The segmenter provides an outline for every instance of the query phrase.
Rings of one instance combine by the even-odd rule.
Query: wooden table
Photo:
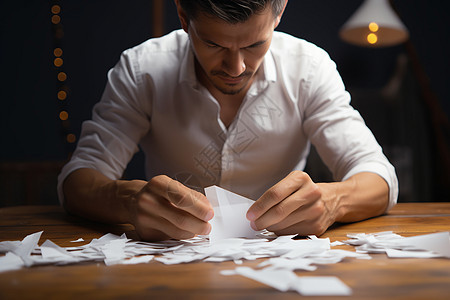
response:
[[[88,263],[66,266],[42,266],[0,273],[0,299],[142,299],[289,299],[306,298],[294,292],[283,293],[262,284],[240,276],[223,276],[218,271],[236,268],[233,262],[215,263],[202,262],[168,266],[152,260],[149,264],[106,266],[102,263]],[[348,259],[335,265],[320,265],[315,272],[300,271],[296,273],[300,276],[337,276],[353,289],[353,299],[450,299],[450,259],[439,258],[429,259],[389,259],[383,254],[371,254],[372,260]],[[94,223],[68,215],[58,206],[20,206],[0,209],[0,240],[22,240],[26,235],[44,230],[40,243],[48,239],[64,247],[71,246],[70,241],[83,237],[87,242],[108,232],[119,234],[126,232],[128,236],[133,236],[133,227],[126,225],[110,226]],[[362,232],[370,233],[390,230],[404,236],[411,236],[436,232],[450,231],[450,203],[400,203],[387,215],[352,224],[337,225],[327,231],[322,237],[330,237],[331,241],[347,239],[345,234]],[[259,262],[243,262],[245,266],[255,267]],[[349,246],[341,246],[345,249],[354,249]],[[330,299],[343,297],[325,297]]]

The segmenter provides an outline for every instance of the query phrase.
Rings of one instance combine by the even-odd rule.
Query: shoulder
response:
[[[189,49],[189,40],[187,34],[182,30],[176,30],[166,35],[158,38],[152,38],[136,46],[123,51],[119,61],[113,69],[119,72],[124,71],[128,73],[138,81],[147,76],[154,79],[168,77],[173,77],[177,74],[181,64]]]
[[[290,64],[295,63],[296,60],[301,60],[305,63],[305,60],[318,62],[324,59],[329,59],[328,53],[323,49],[312,43],[300,38],[295,37],[286,33],[275,31],[274,33],[270,50],[276,59],[280,61],[285,61]]]
[[[188,35],[182,30],[176,30],[166,35],[158,38],[152,38],[132,48],[123,51],[122,55],[122,59],[129,60],[135,64],[137,63],[143,66],[149,64],[154,67],[160,64],[167,64],[168,62],[177,63],[184,57],[189,43]]]
[[[188,36],[182,29],[176,30],[168,34],[161,37],[156,38],[152,38],[136,46],[125,51],[125,53],[134,53],[143,55],[148,54],[169,53],[178,51],[186,46],[188,42]]]

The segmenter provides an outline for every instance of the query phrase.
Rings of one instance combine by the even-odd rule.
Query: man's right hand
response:
[[[209,234],[211,230],[211,225],[207,222],[212,219],[214,214],[213,209],[207,199],[204,195],[185,186],[183,184],[164,175],[153,177],[139,192],[131,196],[132,200],[130,208],[131,218],[130,222],[134,225],[137,233],[142,240],[162,240],[171,238],[178,239],[185,239],[193,237],[198,234],[203,235]]]
[[[67,211],[74,214],[99,222],[114,224],[130,223],[135,226],[136,232],[142,240],[153,241],[173,238],[178,239],[190,238],[198,234],[208,234],[211,230],[211,225],[207,222],[212,219],[214,214],[212,206],[204,195],[185,186],[181,183],[164,175],[156,176],[149,181],[135,180],[111,180],[97,170],[86,168],[76,170],[69,175],[64,182],[63,189],[65,197],[63,204]]]

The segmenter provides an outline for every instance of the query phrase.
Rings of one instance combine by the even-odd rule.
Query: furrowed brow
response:
[[[266,40],[263,40],[256,42],[244,48],[254,48],[264,44],[268,41]]]

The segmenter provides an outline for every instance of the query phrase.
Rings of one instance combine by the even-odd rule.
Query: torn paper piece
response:
[[[313,261],[309,259],[305,258],[298,258],[294,260],[281,257],[275,257],[266,260],[258,265],[258,267],[267,267],[264,269],[268,270],[272,269],[274,270],[278,269],[279,270],[288,270],[292,271],[297,270],[314,271],[318,268],[312,265]]]
[[[347,235],[353,239],[344,241],[344,243],[357,246],[355,248],[358,253],[385,253],[389,249],[394,249],[400,251],[412,251],[425,250],[429,252],[429,257],[437,257],[432,254],[438,254],[439,257],[445,257],[450,258],[450,237],[449,232],[441,232],[429,234],[410,237],[405,237],[389,232],[367,234],[363,233]],[[399,253],[395,251],[390,251],[391,255],[390,257],[400,257]],[[426,253],[417,254],[418,255],[425,257]],[[407,255],[411,255],[414,253],[407,253]]]
[[[144,256],[133,257],[129,259],[123,260],[122,260],[121,264],[135,264],[148,263],[155,257],[152,255],[142,255]]]
[[[125,245],[127,241],[127,239],[117,239],[115,240],[111,240],[100,248],[102,252],[105,256],[105,264],[110,265],[108,264],[113,264],[114,262],[122,260],[126,258],[127,256],[125,252]]]
[[[386,253],[389,258],[432,258],[441,257],[441,255],[434,253],[430,251],[412,251],[402,250],[390,249],[386,249]]]
[[[70,241],[71,243],[84,242],[84,239],[83,238],[79,238],[76,240]]]
[[[20,247],[21,243],[21,241],[2,241],[4,242],[0,242],[0,253],[2,253],[13,252],[16,248]]]
[[[444,257],[450,258],[450,236],[449,232],[439,232],[435,233],[417,236],[403,238],[395,241],[402,246],[404,250],[413,249],[427,250],[438,254]]]
[[[291,283],[291,287],[299,293],[304,296],[348,296],[352,294],[352,290],[344,283],[338,278],[333,276],[301,276],[303,277],[298,277],[295,281]]]
[[[206,196],[212,205],[214,210],[214,217],[210,222],[212,229],[209,237],[211,242],[215,242],[222,239],[236,237],[255,238],[259,232],[252,229],[250,225],[250,221],[246,219],[246,213],[254,201],[216,186],[205,187]]]
[[[0,272],[16,270],[20,269],[24,266],[24,262],[23,261],[20,257],[15,254],[11,252],[8,252],[5,256],[1,256],[0,259]]]
[[[20,246],[15,249],[10,252],[12,252],[21,258],[26,266],[30,266],[34,263],[33,262],[31,258],[31,254],[34,249],[38,247],[38,243],[43,231],[42,231],[31,234],[25,237],[21,242]]]
[[[142,256],[132,257],[128,259],[105,259],[105,264],[108,266],[121,264],[122,265],[128,265],[145,263],[149,263],[154,257],[153,255],[144,255]]]
[[[280,291],[284,292],[289,290],[291,283],[297,279],[297,275],[293,272],[288,270],[265,270],[267,269],[259,270],[255,270],[249,267],[237,267],[235,270],[235,274],[237,274],[254,280],[264,284],[272,287]],[[222,274],[227,274],[226,272]]]
[[[51,263],[64,264],[75,263],[83,260],[74,256],[69,252],[65,249],[57,245],[49,240],[47,240],[40,246],[41,256],[31,256],[31,257],[35,264],[47,264]]]
[[[352,290],[338,278],[333,276],[307,276],[299,277],[293,272],[289,270],[283,269],[276,270],[270,269],[255,270],[249,267],[238,267],[234,270],[225,270],[221,271],[221,274],[226,276],[235,275],[240,275],[272,287],[280,291],[285,292],[291,290],[296,291],[302,295],[307,296],[333,296],[347,296],[352,294]]]

